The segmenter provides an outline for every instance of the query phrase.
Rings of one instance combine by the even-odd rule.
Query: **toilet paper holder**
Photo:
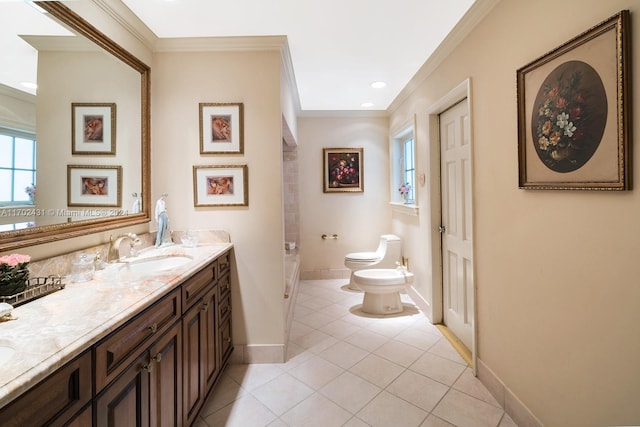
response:
[[[331,235],[324,234],[321,236],[323,240],[332,239],[337,240],[339,238],[338,234],[335,234],[335,233]]]

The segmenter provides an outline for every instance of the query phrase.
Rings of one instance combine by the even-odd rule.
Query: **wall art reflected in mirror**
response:
[[[107,37],[59,1],[35,2],[37,9],[26,2],[0,2],[0,13],[16,23],[16,31],[0,41],[2,63],[14,62],[23,74],[12,78],[0,76],[0,251],[93,233],[99,225],[101,230],[149,222],[149,67]],[[103,204],[99,203],[85,215],[68,215],[74,198],[68,198],[68,166],[76,164],[90,165],[97,170],[110,170],[110,165],[119,165],[118,176],[112,180],[118,187],[117,196]],[[37,83],[37,90],[21,87],[22,80]],[[24,63],[18,59],[17,51],[26,52]],[[74,197],[84,203],[79,193]]]

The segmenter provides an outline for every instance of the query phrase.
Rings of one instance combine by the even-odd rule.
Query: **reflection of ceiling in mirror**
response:
[[[36,83],[37,73],[37,50],[19,36],[44,35],[55,35],[60,36],[73,35],[71,32],[42,12],[36,6],[29,2],[19,1],[0,1],[0,55],[0,61],[3,65],[0,69],[0,83],[35,95],[36,90],[24,87],[21,83],[26,82]]]

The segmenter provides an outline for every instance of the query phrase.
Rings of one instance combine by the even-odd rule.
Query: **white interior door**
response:
[[[441,153],[441,194],[442,222],[441,229],[442,237],[443,319],[445,324],[460,340],[468,349],[472,349],[474,302],[472,260],[473,251],[472,238],[472,213],[470,132],[469,115],[467,98],[440,114],[439,121]]]

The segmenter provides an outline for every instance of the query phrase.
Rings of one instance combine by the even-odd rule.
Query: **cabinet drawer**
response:
[[[0,410],[1,423],[3,427],[14,427],[52,425],[63,425],[85,405],[90,401],[92,392],[91,373],[91,353],[87,352],[64,366],[16,400]]]
[[[159,336],[181,317],[181,294],[179,288],[172,292],[113,333],[95,347],[96,375],[96,393],[99,393],[101,389],[116,377],[132,362],[137,358],[140,352],[144,349],[142,345],[153,337]]]
[[[229,317],[231,313],[231,297],[227,292],[227,295],[219,300],[218,311],[219,309],[219,316],[220,322],[222,322],[228,318],[226,317]]]
[[[219,299],[223,298],[229,295],[231,287],[230,276],[229,274],[226,275],[221,277],[221,278],[218,283],[219,295]]]
[[[222,276],[230,271],[230,269],[231,251],[227,251],[227,252],[217,258],[218,266],[218,277],[222,277]]]
[[[182,302],[183,306],[182,308],[183,312],[186,312],[188,308],[192,306],[215,281],[217,277],[216,274],[217,262],[214,261],[190,278],[181,286],[182,290]]]
[[[219,329],[220,343],[221,366],[225,366],[224,365],[233,348],[232,345],[231,317],[228,317],[228,319],[222,322]]]

